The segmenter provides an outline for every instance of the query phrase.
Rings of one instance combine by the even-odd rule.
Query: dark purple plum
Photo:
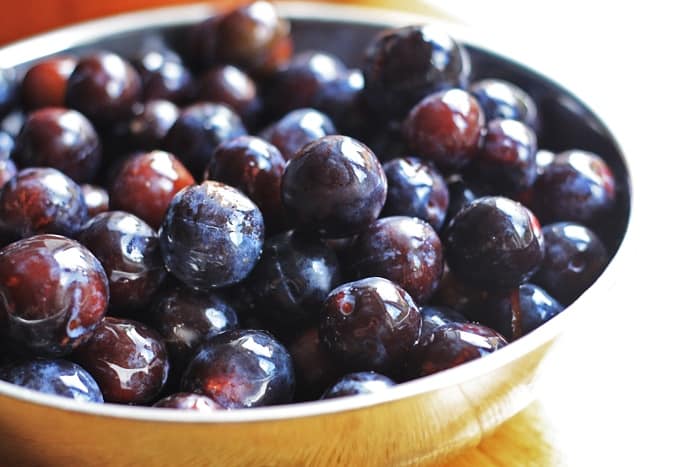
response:
[[[178,55],[173,51],[159,47],[151,47],[138,53],[132,61],[141,78],[143,87],[142,96],[143,101],[160,99],[169,101],[175,104],[185,104],[193,98],[195,91],[195,82],[191,73],[182,63]]]
[[[415,104],[429,94],[451,88],[461,88],[466,85],[471,69],[470,59],[465,49],[438,27],[426,25],[413,25],[400,28],[387,30],[377,35],[366,50],[363,68],[365,83],[365,99],[369,107],[376,113],[388,120],[401,120]]]
[[[445,219],[449,200],[449,194],[446,183],[440,172],[434,166],[415,157],[405,157],[391,160],[383,164],[388,184],[388,192],[386,202],[382,212],[382,216],[407,216],[416,217],[429,223],[436,231],[440,230]]]
[[[594,232],[582,225],[570,222],[563,222],[544,226],[542,230],[545,242],[545,256],[542,264],[532,280],[547,290],[563,304],[568,305],[581,295],[601,274],[608,262],[609,257],[604,245]]]
[[[168,132],[163,142],[164,148],[178,157],[196,177],[201,177],[216,147],[223,142],[248,133],[239,116],[227,106],[220,104],[205,102],[200,102],[183,109],[175,122]]]
[[[472,84],[469,89],[470,93],[476,98],[483,110],[487,121],[498,119],[511,119],[520,121],[534,130],[538,132],[540,124],[537,106],[529,95],[515,84],[499,79],[484,79]]]
[[[337,361],[347,369],[353,371],[376,371],[391,374],[400,371],[407,355],[414,350],[421,334],[421,314],[409,294],[392,282],[383,278],[373,277],[344,284],[333,290],[328,296],[321,311],[319,333],[323,342]]]
[[[61,359],[32,359],[3,368],[0,372],[0,379],[13,384],[44,393],[68,398],[78,401],[103,403],[103,396],[97,383],[87,371],[75,363]]]
[[[101,213],[109,210],[109,194],[105,189],[99,186],[87,184],[84,184],[80,186],[87,207],[88,217],[91,218]]]
[[[41,109],[29,114],[26,121],[16,140],[16,145],[13,156],[18,164],[22,167],[54,167],[79,183],[88,182],[93,179],[99,169],[102,158],[100,141],[97,134],[90,121],[77,111],[58,107],[51,107]]]
[[[169,365],[166,347],[160,336],[150,328],[140,322],[107,317],[95,331],[88,341],[75,350],[73,358],[93,376],[101,388],[105,401],[129,404],[145,404],[151,402],[160,394],[168,377]]]
[[[316,110],[308,108],[293,110],[278,121],[265,129],[260,136],[272,144],[277,147],[286,160],[292,159],[299,150],[307,144],[325,136],[336,134],[336,129],[333,123],[328,116]]]
[[[462,89],[454,88],[428,95],[412,108],[403,125],[403,136],[410,150],[421,157],[435,162],[439,167],[449,170],[463,169],[478,156],[485,124],[484,115],[476,100]]]
[[[266,241],[261,258],[246,283],[255,295],[256,307],[261,318],[272,331],[298,329],[302,326],[318,320],[320,309],[329,292],[341,282],[340,267],[335,252],[318,239],[292,232],[288,232],[270,238]]]
[[[364,83],[364,78],[361,70],[353,69],[340,74],[336,79],[324,83],[319,91],[313,107],[328,115],[338,128],[341,134],[348,134],[353,135],[367,130],[370,120],[363,97]]]
[[[470,284],[487,288],[512,288],[527,280],[535,271],[544,258],[544,243],[539,222],[529,210],[520,204],[507,198],[499,197],[482,197],[472,202],[458,213],[448,226],[444,234],[445,256],[450,267],[456,276]]]
[[[549,165],[545,167],[535,183],[534,190],[533,210],[544,223],[566,221],[577,222],[589,226],[598,222],[614,207],[616,196],[616,185],[614,177],[610,169],[603,159],[592,153],[580,150],[571,150],[557,154]]]
[[[22,347],[37,355],[46,356],[59,356],[67,354],[90,336],[103,319],[108,306],[109,296],[108,280],[101,264],[89,250],[77,242],[57,235],[38,235],[11,244],[0,250],[0,332]]]
[[[27,112],[45,107],[65,107],[65,98],[68,79],[75,67],[77,62],[76,58],[71,56],[58,56],[44,59],[29,68],[22,79],[21,88],[21,94],[23,107]]]
[[[261,255],[264,237],[264,226],[262,214],[256,205],[239,190],[215,181],[207,181],[199,185],[193,185],[182,190],[175,195],[169,207],[161,228],[160,241],[162,254],[168,271],[190,287],[198,289],[208,289],[227,286],[241,281],[249,275]]]
[[[254,81],[242,71],[232,65],[224,65],[207,70],[198,80],[197,99],[201,101],[213,102],[226,105],[236,112],[243,120],[248,127],[254,127],[262,110],[262,103],[258,95],[257,87]]]
[[[221,334],[210,339],[202,345],[185,371],[182,381],[182,390],[206,395],[227,409],[244,408],[287,403],[292,401],[294,390],[294,370],[291,357],[286,349],[267,332],[252,330],[236,330]]]
[[[290,220],[301,230],[317,232],[323,237],[332,238],[347,237],[364,229],[372,222],[377,219],[385,202],[387,193],[387,180],[379,161],[369,148],[355,139],[344,136],[326,136],[306,145],[287,165],[282,181],[282,200]]]
[[[164,280],[166,272],[160,252],[158,236],[147,223],[134,215],[121,211],[109,211],[97,215],[87,222],[78,237],[79,241],[91,251],[102,264],[109,279],[110,299],[110,308],[114,313],[136,317],[149,302]]]
[[[452,323],[464,323],[466,320],[463,315],[450,308],[442,306],[434,306],[425,306],[420,309],[422,320],[421,340],[424,340],[429,337],[433,330],[445,324]]]
[[[136,110],[134,115],[126,124],[126,137],[130,146],[135,149],[142,150],[153,150],[162,146],[166,135],[177,119],[179,115],[179,110],[176,105],[169,101],[165,100],[149,100]]]
[[[296,384],[295,401],[317,400],[324,391],[342,375],[341,370],[327,349],[320,340],[318,325],[313,325],[290,340],[288,347],[294,365]]]
[[[407,292],[418,303],[425,303],[438,287],[443,271],[443,256],[441,240],[429,224],[415,217],[393,216],[379,219],[362,232],[355,241],[348,256],[349,268],[357,279],[376,276],[391,280]]]
[[[22,170],[13,178],[6,182],[0,191],[0,233],[12,238],[23,238],[44,233],[52,233],[74,237],[87,219],[87,208],[80,186],[58,170],[51,168],[27,168]]]
[[[327,399],[350,396],[367,394],[371,394],[383,391],[397,384],[391,379],[385,376],[375,372],[370,371],[368,372],[362,372],[352,373],[344,376],[324,392],[321,399]]]
[[[225,408],[209,397],[200,394],[188,393],[175,393],[160,400],[153,405],[153,407],[161,408],[187,410],[202,412],[209,412],[217,410],[222,410]]]

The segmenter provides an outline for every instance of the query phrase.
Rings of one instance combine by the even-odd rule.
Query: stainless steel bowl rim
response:
[[[99,416],[159,422],[192,423],[245,423],[318,416],[351,410],[357,410],[447,388],[462,382],[482,377],[497,368],[533,351],[557,337],[585,310],[600,303],[622,275],[632,258],[630,245],[637,236],[637,214],[632,193],[630,193],[630,217],[625,237],[613,259],[594,285],[562,313],[532,332],[490,355],[457,367],[426,377],[403,383],[381,393],[319,401],[227,411],[200,412],[80,402],[57,396],[45,394],[0,381],[0,395],[64,410]],[[0,49],[0,67],[12,67],[24,62],[115,34],[155,27],[186,25],[208,17],[217,11],[211,4],[196,4],[190,6],[161,8],[114,16],[59,29],[8,45]],[[495,49],[492,41],[484,41],[483,36],[463,24],[452,23],[436,18],[368,7],[292,2],[281,2],[276,5],[283,16],[294,19],[317,20],[336,20],[390,27],[411,24],[438,24],[458,40],[504,57],[526,68],[517,56],[509,54],[506,42],[499,42]],[[604,124],[606,119],[590,107],[586,98],[557,80],[556,69],[546,71],[546,77],[576,95]],[[634,169],[625,158],[625,147],[613,128],[612,132],[629,172],[633,175]]]

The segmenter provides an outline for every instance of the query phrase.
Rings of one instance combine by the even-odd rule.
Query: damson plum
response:
[[[66,91],[66,105],[79,111],[98,126],[108,126],[129,116],[133,105],[140,99],[142,89],[140,77],[135,69],[127,62],[119,56],[110,52],[96,52],[80,59],[68,80]]]
[[[159,335],[144,324],[134,321],[107,317],[95,331],[89,340],[78,348],[74,354],[75,360],[93,375],[101,388],[105,401],[132,404],[145,404],[156,398],[164,386],[168,375],[169,365],[166,347]]]
[[[126,138],[131,148],[142,150],[153,150],[162,146],[166,135],[177,119],[179,115],[179,110],[176,105],[169,101],[163,100],[149,100],[136,110],[134,115],[126,124]]]
[[[340,74],[336,79],[324,83],[320,90],[313,106],[330,117],[342,134],[349,134],[353,135],[365,131],[371,124],[362,94],[364,89],[364,78],[360,69],[352,69]]]
[[[372,224],[356,238],[349,255],[350,267],[356,279],[375,276],[389,279],[405,290],[418,303],[425,303],[438,287],[443,270],[443,258],[441,241],[429,224],[417,218],[401,216],[394,216],[379,219]]]
[[[76,66],[77,60],[71,56],[60,56],[46,59],[34,65],[27,71],[22,80],[21,87],[22,104],[25,110],[30,111],[45,107],[63,107],[65,103],[66,88],[68,79]]]
[[[336,360],[346,368],[355,371],[371,370],[390,374],[399,370],[407,355],[415,348],[421,333],[421,316],[417,307],[408,293],[389,280],[373,277],[344,284],[333,290],[328,296],[322,308],[319,333],[323,342]]]
[[[84,197],[87,208],[88,216],[90,219],[98,214],[109,210],[109,194],[105,189],[95,185],[87,184],[80,185],[80,187]]]
[[[385,31],[376,36],[366,50],[363,68],[365,83],[365,100],[372,110],[390,120],[401,120],[416,103],[429,94],[449,88],[462,88],[466,85],[471,69],[470,59],[465,49],[438,27],[426,25],[415,25]]]
[[[58,356],[67,354],[87,338],[101,322],[106,311],[109,299],[108,281],[102,266],[89,250],[75,241],[56,235],[39,235],[10,244],[0,251],[0,330],[16,343],[38,355]]]
[[[535,329],[559,313],[563,310],[562,305],[541,288],[533,284],[525,283],[511,290],[493,291],[481,291],[481,300],[474,301],[462,310],[468,318],[490,327],[502,335],[506,340],[511,341],[519,338]]]
[[[61,359],[34,359],[15,364],[0,370],[0,379],[26,388],[79,401],[102,403],[104,399],[97,383],[87,371],[75,363]]]
[[[536,154],[537,150],[537,139],[535,133],[528,127],[517,120],[495,119],[488,123],[483,145],[476,162],[477,169],[482,180],[490,184],[501,193],[508,194],[515,194],[531,188],[537,176]]]
[[[224,407],[208,397],[200,394],[188,393],[175,393],[160,400],[153,405],[153,407],[196,411],[203,412],[207,412],[224,409]]]
[[[427,222],[437,231],[441,228],[445,218],[449,200],[449,193],[444,179],[438,170],[431,165],[416,157],[406,157],[391,160],[383,164],[388,183],[388,191],[387,198],[382,215],[387,216],[397,215],[417,217]]]
[[[375,372],[359,372],[349,374],[344,376],[332,386],[323,394],[322,399],[326,399],[365,394],[371,394],[382,391],[397,384],[393,380],[385,376]]]
[[[185,166],[172,154],[162,151],[152,151],[147,153],[138,153],[131,156],[122,164],[116,174],[112,183],[109,195],[112,209],[130,212],[147,222],[154,230],[159,228],[172,199],[180,190],[194,184],[194,179]]]
[[[171,365],[171,378],[179,382],[182,372],[193,356],[198,346],[208,339],[224,332],[238,328],[238,317],[236,311],[219,295],[212,293],[204,293],[193,291],[184,287],[171,287],[157,296],[148,314],[147,320],[162,337],[166,345]]]
[[[607,264],[609,258],[605,246],[594,232],[582,225],[570,222],[563,222],[549,225],[542,228],[546,247],[544,259],[540,268],[532,280],[543,287],[565,305],[569,305],[595,281],[602,272]]]
[[[404,138],[411,150],[422,157],[434,161],[438,166],[450,170],[464,169],[478,155],[485,123],[484,115],[477,101],[462,89],[449,89],[426,96],[412,108],[403,125]]]
[[[196,177],[201,177],[216,147],[225,141],[248,133],[239,116],[225,105],[205,102],[200,102],[183,109],[178,118],[168,132],[163,143],[166,150],[176,155]]]
[[[295,401],[318,399],[327,388],[341,377],[342,372],[329,352],[320,339],[318,325],[313,325],[293,338],[288,345],[288,349],[293,361],[295,372],[296,384]]]
[[[474,201],[460,211],[450,223],[443,235],[447,261],[455,275],[468,283],[487,288],[508,288],[515,287],[529,278],[535,271],[544,257],[544,242],[539,222],[529,210],[520,204],[507,198],[499,197],[483,197]]]
[[[267,332],[252,330],[236,330],[221,334],[210,339],[202,345],[185,371],[182,381],[182,391],[205,394],[227,409],[254,407],[286,403],[291,401],[294,393],[294,371],[291,358],[286,349]]]
[[[176,194],[169,207],[162,225],[160,236],[161,249],[167,269],[180,280],[192,288],[207,289],[232,285],[246,278],[257,262],[262,251],[264,236],[264,226],[262,214],[256,205],[239,190],[214,181],[207,181],[201,184],[185,188]]]
[[[340,268],[336,254],[319,239],[289,232],[268,239],[265,243],[262,256],[247,283],[255,295],[256,306],[261,319],[268,324],[269,329],[277,330],[284,329],[288,331],[318,319],[319,312],[322,304],[330,291],[341,282]]]
[[[223,104],[227,105],[241,117],[247,126],[252,127],[256,124],[262,108],[262,103],[259,97],[256,84],[250,77],[236,67],[229,65],[224,65],[210,69],[198,79],[197,100]]]
[[[289,22],[280,16],[275,8],[271,3],[264,1],[255,1],[250,3],[243,5],[220,17],[214,29],[214,55],[217,61],[237,65],[258,75],[267,75],[291,57],[292,47]]]
[[[12,238],[23,238],[43,233],[54,233],[73,237],[87,219],[87,207],[80,186],[59,171],[52,168],[28,168],[22,170],[5,184],[0,191],[0,233]]]
[[[17,138],[15,150],[13,156],[21,167],[52,167],[59,170],[79,183],[88,182],[92,180],[96,174],[102,159],[100,142],[97,134],[91,123],[79,112],[69,109],[52,107],[38,110],[29,115]]]
[[[282,200],[290,219],[302,230],[318,232],[322,237],[337,238],[347,237],[365,228],[378,217],[385,202],[387,193],[387,180],[379,161],[370,149],[358,141],[346,136],[326,136],[306,145],[287,165],[282,181]]]
[[[614,207],[616,196],[616,186],[613,174],[603,159],[592,153],[579,150],[570,150],[556,155],[550,164],[544,167],[542,174],[535,180],[533,210],[544,223],[569,221],[581,223],[588,226],[597,222]]]
[[[466,182],[461,175],[454,174],[447,178],[446,181],[449,194],[449,202],[445,219],[443,226],[443,231],[449,223],[461,209],[479,197],[487,195],[486,191],[486,187],[480,185],[476,183]]]
[[[266,229],[270,233],[278,230],[286,224],[281,199],[281,182],[286,162],[276,147],[259,138],[250,136],[242,136],[223,143],[217,147],[207,168],[205,179],[217,181],[239,189],[253,200],[263,213]]]
[[[430,337],[431,332],[444,324],[453,323],[463,323],[467,321],[461,314],[450,308],[442,306],[425,306],[420,309],[422,319],[421,342]]]
[[[316,107],[321,97],[324,87],[337,80],[348,71],[345,66],[337,57],[326,53],[315,51],[309,51],[296,55],[272,76],[271,89],[267,101],[274,115],[282,115],[295,109],[310,107]]]
[[[292,111],[270,126],[263,131],[260,136],[272,144],[277,147],[286,160],[292,159],[299,150],[305,145],[322,137],[330,135],[336,134],[336,129],[332,121],[324,114],[316,110],[307,108]]]
[[[506,340],[495,331],[485,326],[474,323],[448,323],[433,330],[429,337],[425,339],[415,353],[417,376],[425,376],[439,372],[479,358],[489,354],[506,345]]]
[[[109,279],[110,299],[110,307],[118,313],[135,316],[136,313],[146,306],[163,281],[166,273],[160,253],[158,236],[145,221],[131,214],[120,211],[110,211],[98,215],[86,223],[78,238],[101,262]]]
[[[180,59],[173,51],[159,47],[150,47],[138,53],[131,61],[140,75],[143,86],[142,97],[144,101],[160,99],[169,101],[178,104],[184,104],[193,98],[195,91],[195,82],[189,70],[182,64]]]
[[[539,129],[540,124],[537,106],[529,95],[514,84],[500,79],[484,79],[472,84],[469,89],[470,93],[476,98],[483,110],[487,121],[498,119],[511,119],[520,121],[535,131]]]

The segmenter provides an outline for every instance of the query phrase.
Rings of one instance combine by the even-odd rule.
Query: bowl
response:
[[[533,400],[533,386],[544,359],[561,333],[577,319],[585,319],[586,310],[602,306],[612,284],[618,279],[628,254],[627,237],[633,227],[628,167],[619,143],[598,116],[566,88],[516,62],[505,49],[493,50],[463,26],[442,23],[452,36],[466,44],[472,56],[473,77],[506,78],[528,91],[538,103],[544,121],[539,146],[556,151],[571,148],[572,142],[605,158],[622,188],[617,213],[601,235],[615,256],[601,277],[567,310],[529,334],[490,355],[461,366],[397,386],[379,394],[245,410],[199,413],[127,406],[80,403],[0,382],[0,456],[10,465],[400,465],[439,462],[478,442]],[[183,29],[215,13],[214,7],[206,4],[153,10],[108,18],[50,32],[0,49],[0,65],[17,68],[20,73],[36,60],[59,52],[104,48],[124,54],[152,35],[161,35],[176,44]],[[277,5],[284,16],[290,19],[297,51],[322,47],[352,65],[359,64],[366,44],[375,33],[387,27],[416,23],[436,23],[435,19],[359,7],[285,2]]]

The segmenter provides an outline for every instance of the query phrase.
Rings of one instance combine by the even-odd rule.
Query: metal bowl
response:
[[[631,204],[628,168],[619,145],[605,125],[583,102],[563,87],[508,58],[508,49],[492,50],[465,26],[445,24],[446,30],[469,46],[475,77],[503,77],[526,89],[537,101],[545,122],[539,146],[554,150],[569,149],[574,141],[580,148],[596,152],[607,160],[623,188],[618,213],[603,234],[616,256],[596,283],[564,312],[531,333],[491,355],[450,370],[406,383],[379,394],[297,404],[204,414],[151,408],[80,403],[0,382],[0,458],[12,465],[399,465],[444,460],[465,447],[478,444],[481,438],[527,405],[533,398],[532,386],[545,355],[562,331],[589,309],[601,306],[629,254],[627,235],[636,225],[630,222]],[[100,48],[126,53],[154,34],[176,44],[184,28],[216,12],[211,5],[194,5],[129,14],[69,27],[0,48],[0,66],[23,69],[36,60],[55,53]],[[350,65],[359,65],[364,48],[372,36],[384,27],[437,21],[428,18],[366,8],[283,2],[279,7],[283,15],[291,19],[297,50],[320,48],[335,53]]]

